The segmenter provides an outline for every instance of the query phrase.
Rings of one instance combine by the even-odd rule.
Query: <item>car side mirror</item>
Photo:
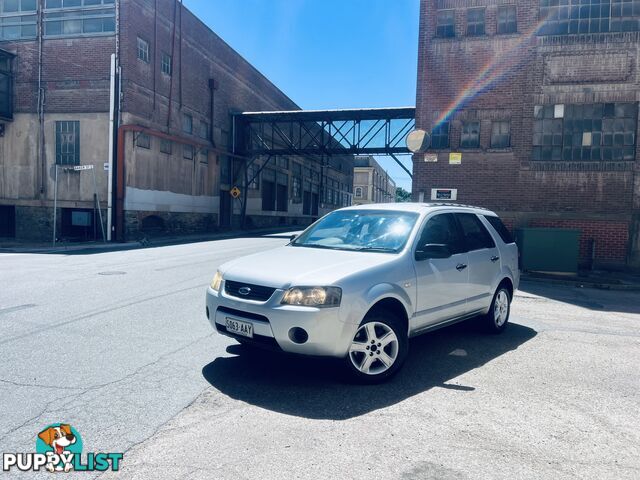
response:
[[[451,252],[446,244],[426,244],[418,249],[415,255],[415,259],[419,261],[429,259],[443,259],[451,257]]]

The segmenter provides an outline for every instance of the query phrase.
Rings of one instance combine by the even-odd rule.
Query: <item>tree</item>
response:
[[[411,192],[408,192],[401,187],[397,187],[396,190],[396,202],[410,202],[411,200]]]

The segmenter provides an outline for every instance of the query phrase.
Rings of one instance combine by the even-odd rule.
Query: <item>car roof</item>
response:
[[[341,210],[381,210],[398,211],[424,213],[428,213],[435,210],[453,209],[467,212],[471,212],[486,215],[495,215],[495,213],[485,208],[454,203],[436,203],[397,202],[399,203],[386,203],[357,205],[344,208]]]

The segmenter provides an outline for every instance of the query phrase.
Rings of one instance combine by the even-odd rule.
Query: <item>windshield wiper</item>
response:
[[[384,247],[362,246],[364,247],[359,247],[353,250],[360,251],[372,251],[377,252],[396,253],[397,251],[398,250],[392,248],[386,247]]]
[[[342,249],[342,248],[334,246],[323,245],[319,244],[308,244],[296,243],[292,243],[291,246],[300,247],[314,248],[321,249],[328,249],[337,250]]]

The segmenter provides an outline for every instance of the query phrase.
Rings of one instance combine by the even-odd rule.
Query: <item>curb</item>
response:
[[[589,288],[601,290],[622,291],[640,291],[640,284],[622,284],[600,283],[582,282],[579,280],[567,280],[549,279],[521,276],[521,282],[525,282],[545,284],[556,285],[571,286],[577,288]]]
[[[297,228],[235,231],[226,233],[214,234],[206,236],[197,236],[175,237],[164,238],[160,237],[145,241],[140,241],[121,243],[67,245],[56,247],[16,247],[0,248],[0,253],[37,254],[59,254],[85,252],[90,253],[95,252],[124,251],[128,250],[152,248],[175,245],[207,242],[211,241],[251,237],[257,235],[262,235],[279,234],[300,231],[299,227]]]

